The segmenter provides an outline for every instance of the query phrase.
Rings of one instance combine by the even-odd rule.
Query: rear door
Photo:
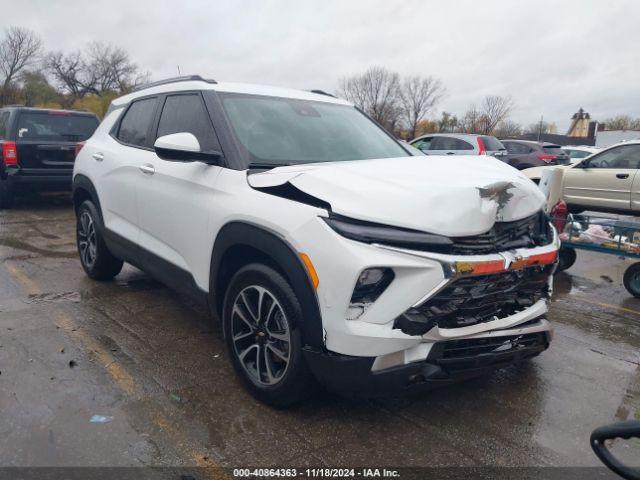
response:
[[[136,199],[137,184],[143,175],[141,168],[144,164],[152,161],[155,155],[151,147],[152,143],[151,134],[158,103],[158,97],[147,97],[133,101],[115,124],[110,134],[99,138],[92,139],[84,148],[95,163],[94,173],[98,176],[95,183],[100,198],[105,225],[108,230],[133,243],[138,243],[140,229]]]
[[[15,137],[18,154],[19,163],[24,174],[68,174],[73,168],[75,156],[75,145],[79,142],[86,140],[92,135],[98,125],[98,120],[94,115],[60,111],[41,111],[23,110],[18,112]]]
[[[622,145],[607,150],[588,158],[580,164],[566,170],[564,177],[564,197],[568,204],[607,210],[630,211],[632,202],[632,188],[640,163],[640,145]],[[633,203],[637,204],[640,199],[637,194],[633,194]]]

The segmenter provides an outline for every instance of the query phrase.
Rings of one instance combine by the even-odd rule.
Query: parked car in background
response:
[[[543,212],[544,194],[518,172],[490,156],[484,163],[464,156],[423,158],[410,155],[406,148],[353,105],[330,96],[282,88],[215,82],[197,76],[156,82],[114,101],[100,127],[79,153],[74,169],[73,198],[77,221],[77,242],[81,265],[90,278],[110,281],[127,261],[207,304],[222,322],[230,360],[248,390],[264,402],[286,407],[312,393],[316,380],[332,389],[366,394],[435,387],[467,378],[534,357],[548,347],[552,328],[546,317],[550,282],[557,258],[558,236]]]
[[[588,209],[589,210],[630,214],[640,214],[640,176],[638,172],[640,168],[640,141],[631,141],[618,144],[603,150],[579,161],[574,165],[556,167],[565,169],[563,184],[563,196],[571,211],[577,212]],[[522,171],[524,174],[537,183],[547,167],[538,167]]]
[[[412,146],[419,149],[427,155],[488,155],[500,158],[507,153],[500,140],[492,136],[469,134],[451,134],[429,134],[418,137],[410,142]]]
[[[568,154],[562,151],[561,146],[545,142],[541,142],[521,140],[505,139],[501,141],[507,151],[507,155],[502,159],[510,165],[520,170],[539,166],[554,165],[566,165],[570,163]]]
[[[88,139],[92,135],[99,123],[95,114],[87,112],[33,108],[18,106],[9,106],[0,109],[0,143],[2,154],[0,165],[0,208],[6,208],[11,205],[15,194],[35,190],[60,191],[71,190],[71,180],[77,144]]]
[[[586,146],[563,146],[562,149],[570,158],[570,163],[577,163],[580,159],[585,158],[591,155],[600,151],[601,149],[596,147]]]

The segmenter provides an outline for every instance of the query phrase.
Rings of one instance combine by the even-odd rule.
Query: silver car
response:
[[[427,155],[489,155],[501,159],[506,155],[506,149],[498,139],[492,136],[472,134],[443,133],[441,134],[429,134],[418,137],[410,142],[412,146],[419,149]]]

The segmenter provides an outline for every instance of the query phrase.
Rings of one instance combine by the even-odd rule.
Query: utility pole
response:
[[[539,125],[537,141],[539,142],[541,137],[543,125],[543,115],[541,115],[541,117]]]

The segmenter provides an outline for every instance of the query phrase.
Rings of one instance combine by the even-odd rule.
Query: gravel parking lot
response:
[[[369,465],[386,466],[486,465],[495,466],[599,466],[588,445],[589,434],[596,426],[640,416],[640,299],[630,298],[620,283],[625,261],[602,255],[580,253],[576,267],[556,276],[554,297],[549,316],[556,328],[553,346],[532,362],[457,386],[417,396],[368,400],[347,400],[327,393],[291,411],[278,411],[259,403],[243,390],[229,364],[218,324],[209,320],[202,309],[128,265],[113,283],[96,283],[85,276],[76,255],[73,208],[65,195],[28,198],[14,209],[0,212],[0,406],[0,464],[7,466],[138,466],[142,465],[241,466]],[[639,443],[618,444],[615,451],[628,460],[640,459]]]

